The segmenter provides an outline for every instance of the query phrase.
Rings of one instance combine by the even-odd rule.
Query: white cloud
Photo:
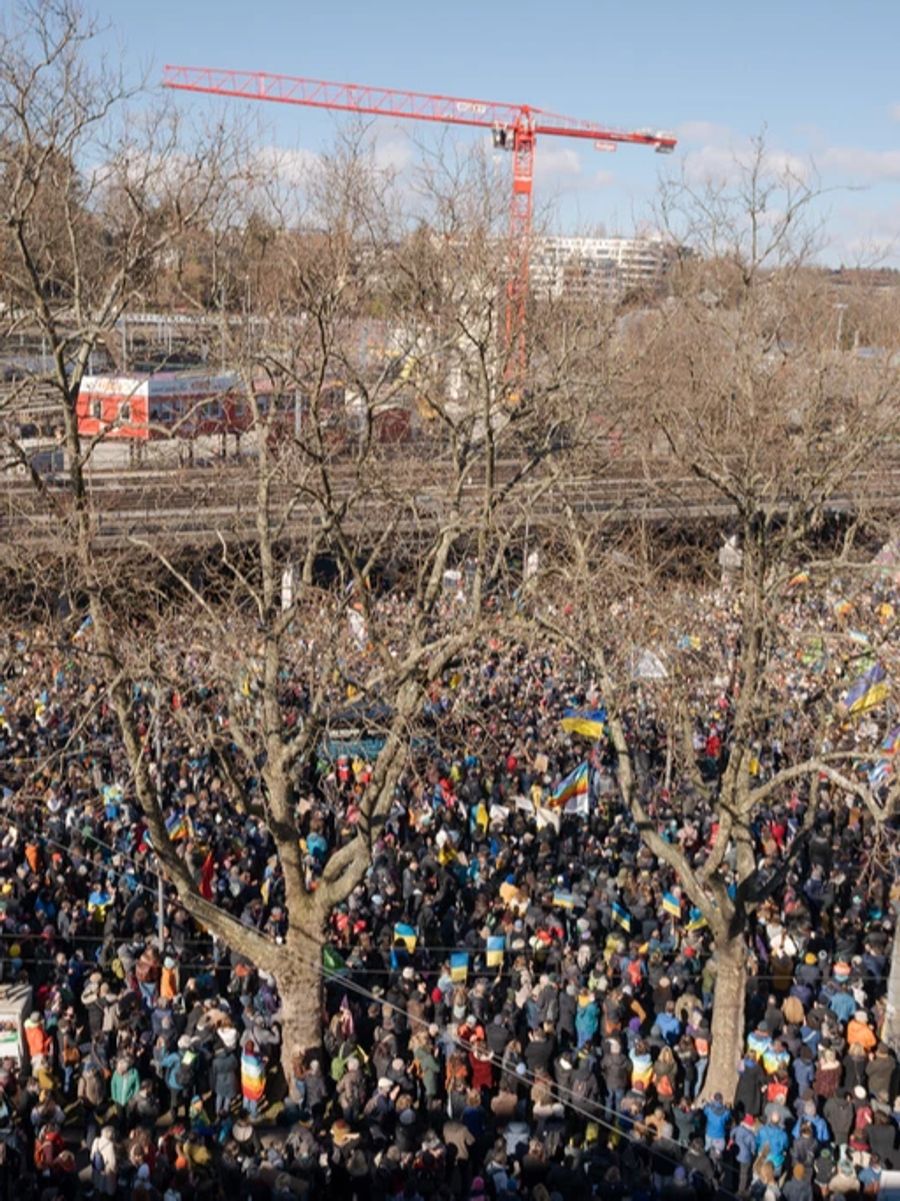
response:
[[[755,144],[748,138],[735,138],[727,143],[708,143],[686,153],[683,160],[685,174],[690,181],[697,183],[713,182],[727,184],[735,182],[744,174],[755,158],[757,151]],[[797,154],[782,148],[767,146],[764,151],[763,164],[765,170],[777,176],[790,177],[796,180],[805,180],[810,172],[810,163]]]
[[[251,166],[251,175],[257,183],[264,185],[268,183],[301,187],[307,184],[320,163],[320,157],[316,152],[302,147],[288,148],[270,145],[259,148],[254,157]]]
[[[865,182],[900,179],[900,150],[873,150],[861,147],[845,146],[835,146],[822,151],[817,157],[817,164],[823,175],[836,174],[845,177],[852,182]]]
[[[540,141],[535,152],[534,176],[537,181],[559,182],[571,180],[582,175],[582,166],[579,152],[570,147],[548,145],[546,139]]]
[[[415,157],[413,144],[409,134],[394,126],[376,121],[370,128],[367,137],[372,150],[375,167],[379,170],[400,174],[404,173],[412,167]]]

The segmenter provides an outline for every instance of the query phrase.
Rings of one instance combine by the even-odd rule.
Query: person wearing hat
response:
[[[737,1192],[739,1196],[746,1196],[749,1188],[750,1178],[753,1164],[756,1157],[756,1118],[749,1114],[745,1114],[742,1120],[732,1131],[729,1145],[735,1150],[735,1158],[739,1171],[739,1175]]]

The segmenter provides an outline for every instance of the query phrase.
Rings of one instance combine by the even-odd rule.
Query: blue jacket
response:
[[[756,1156],[756,1132],[747,1126],[740,1124],[733,1133],[732,1140],[736,1150],[736,1159],[739,1164],[749,1164],[753,1162]]]
[[[782,1168],[786,1155],[789,1141],[787,1133],[780,1125],[764,1124],[757,1133],[756,1144],[757,1152],[761,1152],[763,1147],[768,1145],[767,1161],[771,1163],[778,1171]]]
[[[705,1106],[703,1111],[706,1119],[706,1138],[725,1141],[727,1133],[727,1129],[731,1114],[729,1108],[723,1104],[715,1102],[710,1102]]]
[[[830,1132],[827,1124],[823,1117],[817,1114],[811,1117],[802,1116],[797,1119],[792,1130],[792,1135],[793,1139],[799,1138],[803,1122],[807,1122],[811,1125],[814,1136],[820,1145],[826,1145],[830,1140]]]

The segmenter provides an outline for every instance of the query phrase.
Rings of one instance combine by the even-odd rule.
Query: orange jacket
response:
[[[854,1018],[849,1021],[847,1028],[847,1039],[848,1045],[858,1044],[868,1051],[873,1049],[877,1043],[877,1037],[869,1025]]]
[[[163,998],[174,999],[178,993],[178,986],[177,969],[163,967],[161,971],[160,982],[160,996]]]
[[[29,1057],[33,1059],[37,1056],[43,1056],[47,1054],[51,1041],[50,1037],[45,1031],[41,1022],[33,1023],[28,1019],[24,1025],[25,1040],[28,1048]]]

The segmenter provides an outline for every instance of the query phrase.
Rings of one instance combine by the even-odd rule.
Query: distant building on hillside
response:
[[[531,284],[536,294],[545,296],[582,295],[615,300],[634,290],[653,290],[660,285],[674,257],[674,246],[668,241],[656,235],[636,238],[614,237],[574,237],[550,236],[536,239],[531,254]]]

